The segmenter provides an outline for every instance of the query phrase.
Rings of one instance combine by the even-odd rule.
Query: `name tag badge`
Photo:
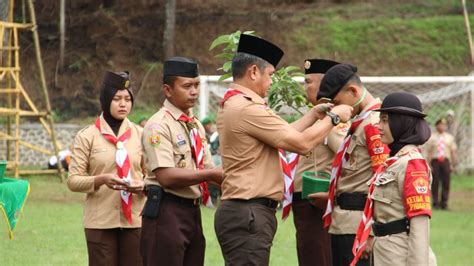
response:
[[[186,143],[187,142],[183,139],[184,140],[179,140],[177,143],[178,146],[185,145]]]

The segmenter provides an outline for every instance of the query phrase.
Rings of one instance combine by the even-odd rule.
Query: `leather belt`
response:
[[[293,195],[292,202],[297,202],[306,200],[308,199],[303,199],[302,196],[302,192],[294,192]]]
[[[185,205],[197,206],[200,205],[201,201],[201,198],[191,199],[182,197],[163,191],[163,200],[177,203]]]
[[[359,193],[341,193],[340,195],[336,197],[335,204],[336,205],[338,205],[341,209],[348,210],[359,211],[363,211],[364,209],[367,197],[367,194]]]
[[[379,237],[389,235],[396,234],[404,232],[409,233],[409,221],[406,217],[402,219],[383,224],[381,223],[377,223],[377,222],[372,225],[372,230],[373,228],[374,235]]]
[[[248,203],[254,203],[262,205],[269,208],[276,209],[279,203],[280,202],[267,198],[255,198],[247,200],[241,199],[230,199],[228,200],[241,202]]]

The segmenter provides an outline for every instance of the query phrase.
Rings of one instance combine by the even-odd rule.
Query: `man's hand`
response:
[[[319,104],[313,107],[312,110],[315,114],[318,119],[322,119],[325,117],[326,113],[327,112],[331,110],[334,106],[332,103],[321,103],[323,104]]]
[[[316,207],[321,209],[325,209],[327,205],[327,201],[329,196],[329,193],[327,192],[319,192],[308,195],[308,199],[309,198],[311,204]]]
[[[343,123],[347,122],[352,117],[352,113],[353,109],[351,106],[343,104],[339,105],[338,105],[332,108],[331,111],[332,112],[338,115]]]
[[[364,259],[369,259],[373,249],[374,238],[373,236],[369,236],[368,240],[367,238],[367,243],[366,247],[361,255],[361,258]]]

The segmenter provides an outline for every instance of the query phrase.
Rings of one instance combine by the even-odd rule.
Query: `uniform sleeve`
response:
[[[380,132],[377,127],[370,123],[364,127],[365,137],[368,151],[371,161],[371,165],[374,173],[380,165],[385,162],[389,155],[390,151],[387,145],[382,143],[381,139]]]
[[[241,114],[242,114],[240,121],[240,126],[242,130],[251,136],[275,148],[279,147],[281,142],[286,136],[289,133],[293,130],[290,125],[278,116],[273,113],[272,109],[264,105],[260,105],[254,104],[244,109]]]
[[[430,178],[427,164],[424,159],[410,159],[408,162],[405,172],[405,179],[403,193],[403,200],[405,209],[408,219],[410,219],[417,216],[424,215],[431,217],[432,213],[431,206],[431,201]]]
[[[425,215],[415,217],[410,220],[410,230],[408,244],[408,256],[407,265],[429,265],[429,228],[430,224],[429,217]]]
[[[144,149],[145,156],[148,169],[150,173],[156,169],[162,167],[175,167],[173,150],[173,146],[169,129],[164,125],[156,123],[151,123],[146,126],[143,133],[142,142]]]
[[[89,175],[88,171],[89,167],[89,157],[92,147],[90,141],[83,135],[85,131],[82,131],[77,134],[75,138],[73,147],[71,163],[69,167],[69,176],[67,181],[67,185],[70,190],[76,192],[80,192],[89,193],[94,192],[94,177]]]
[[[328,136],[328,147],[336,154],[338,150],[348,132],[349,126],[348,124],[344,123],[340,123],[339,125],[333,128],[330,132]]]

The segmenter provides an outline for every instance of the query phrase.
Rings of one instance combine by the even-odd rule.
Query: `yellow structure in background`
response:
[[[13,21],[14,0],[10,0],[9,7],[8,17],[7,21],[0,21],[0,121],[4,120],[5,130],[0,131],[0,141],[6,141],[7,146],[6,150],[0,152],[6,152],[7,168],[17,179],[20,175],[27,174],[58,174],[62,181],[64,178],[64,172],[61,163],[58,163],[58,169],[48,170],[30,170],[20,169],[20,145],[38,152],[50,155],[54,155],[58,158],[59,145],[56,140],[51,113],[51,109],[41,56],[40,46],[35,14],[34,7],[32,0],[27,0],[27,4],[29,12],[29,22],[17,23]],[[20,51],[19,34],[22,31],[32,31],[37,62],[46,110],[40,111],[30,97],[21,83]],[[52,151],[20,139],[20,126],[24,117],[28,117],[38,119],[46,131],[50,136],[54,151]]]

